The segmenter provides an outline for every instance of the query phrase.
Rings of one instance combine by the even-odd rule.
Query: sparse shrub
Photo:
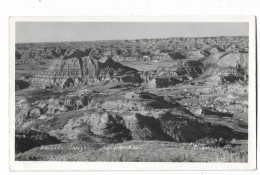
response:
[[[197,141],[196,140],[196,144],[198,144],[205,147],[223,147],[229,145],[231,145],[230,141],[227,140],[222,138],[217,139],[215,138],[210,138],[206,137],[206,138],[201,139]]]

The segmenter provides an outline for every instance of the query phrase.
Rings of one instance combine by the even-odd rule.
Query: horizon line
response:
[[[179,38],[211,38],[228,37],[249,37],[249,35],[222,35],[220,36],[200,36],[198,37],[194,36],[190,36],[180,37],[182,36],[174,37],[157,38],[143,38],[127,39],[115,39],[99,40],[100,39],[94,40],[81,40],[65,41],[40,41],[34,42],[36,41],[30,42],[15,42],[15,44],[27,44],[44,43],[57,43],[74,42],[87,42],[104,41],[122,41],[127,40],[131,41],[136,40],[141,40],[148,39],[146,40],[158,39],[162,39]]]

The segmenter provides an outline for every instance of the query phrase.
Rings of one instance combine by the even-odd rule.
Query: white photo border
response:
[[[256,88],[256,26],[255,22],[256,20],[255,16],[206,16],[172,16],[162,17],[158,16],[150,17],[146,17],[142,16],[138,17],[65,17],[9,17],[9,167],[11,171],[72,171],[95,170],[255,170],[256,168]],[[41,161],[15,161],[15,85],[15,22],[249,22],[249,71],[248,98],[248,163],[192,163],[164,162],[75,162]]]

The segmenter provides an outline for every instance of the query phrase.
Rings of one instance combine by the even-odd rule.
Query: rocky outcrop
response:
[[[162,88],[167,87],[171,85],[175,85],[181,82],[179,79],[175,78],[155,78],[151,80],[146,84],[146,88],[152,88],[150,89],[157,88]]]
[[[246,137],[244,136],[232,131],[230,128],[217,125],[213,126],[198,120],[186,112],[177,110],[170,112],[170,111],[161,113],[157,119],[151,115],[143,115],[137,112],[128,114],[117,114],[112,112],[100,111],[95,110],[91,113],[87,113],[80,117],[74,119],[70,119],[66,125],[61,129],[53,130],[49,131],[49,134],[62,140],[72,141],[75,140],[82,140],[96,142],[104,141],[112,143],[130,140],[154,140],[165,141],[188,142],[192,142],[210,135],[211,138],[218,138],[222,137],[228,139],[231,137]],[[221,133],[217,131],[221,129]],[[179,113],[183,115],[178,115]]]
[[[199,60],[178,61],[174,62],[172,67],[160,67],[154,72],[144,72],[141,76],[144,80],[148,88],[160,88],[167,87],[171,85],[175,85],[182,82],[204,76],[206,81],[205,84],[210,85],[216,85],[229,83],[242,82],[248,82],[248,53],[237,53],[219,52],[215,52],[208,57],[201,56]],[[201,54],[205,56],[205,53]]]
[[[72,58],[79,58],[84,57],[89,55],[89,54],[88,50],[87,52],[82,51],[78,49],[69,49],[64,53],[65,54],[61,56],[63,60],[66,60]]]
[[[208,76],[206,80],[205,84],[210,85],[214,85],[230,83],[241,82],[247,82],[248,80],[248,73],[246,69],[238,68],[218,68],[218,67],[216,68],[212,67],[214,68],[209,68],[205,73],[205,74],[203,75]]]
[[[204,59],[203,64],[206,65],[215,65],[219,67],[230,67],[235,68],[233,67],[243,68],[247,68],[248,66],[248,53],[236,53],[222,52],[218,52],[213,54],[207,58]]]
[[[66,98],[61,98],[37,101],[31,104],[23,98],[17,101],[16,129],[20,132],[25,132],[33,129],[41,133],[37,138],[32,137],[32,147],[21,141],[20,133],[17,133],[17,138],[28,149],[39,145],[36,144],[53,144],[58,140],[64,142],[77,142],[81,141],[95,143],[115,143],[133,140],[151,140],[164,141],[187,142],[194,142],[199,139],[207,137],[219,139],[221,137],[226,139],[237,138],[241,138],[246,139],[247,135],[245,133],[241,133],[234,131],[229,127],[218,124],[213,125],[203,120],[202,115],[220,115],[224,114],[216,111],[202,108],[198,108],[182,106],[168,98],[145,92],[138,93],[131,91],[109,92],[111,93],[103,93],[86,96],[76,97],[67,96]],[[230,96],[226,99],[220,98],[211,100],[217,103],[226,101],[230,104],[235,98]],[[20,144],[16,150],[25,149]],[[48,133],[42,137],[42,133]],[[83,106],[85,110],[80,110]],[[49,142],[45,141],[46,137]],[[26,142],[31,140],[25,139]],[[216,109],[219,111],[222,109]]]
[[[247,82],[248,80],[248,54],[246,53],[228,53],[218,52],[203,61],[204,64],[206,68],[204,75],[204,76],[208,77],[206,79],[206,84],[210,85],[214,85],[230,83],[234,83],[239,81],[242,82]]]
[[[161,68],[157,69],[157,74],[158,76],[167,77],[180,77],[184,76],[193,78],[197,78],[199,76],[203,74],[204,69],[202,64],[198,61],[186,61],[184,62],[180,62],[176,65],[171,66],[173,67]]]
[[[42,145],[56,144],[61,142],[56,138],[46,133],[42,133],[37,131],[31,130],[30,130],[26,132],[16,132],[15,135],[15,154],[22,153],[35,147],[38,147]]]
[[[15,80],[15,90],[21,90],[29,87],[30,85],[31,84],[26,81],[20,80]]]
[[[226,55],[219,60],[216,64],[220,67],[232,67],[247,68],[248,66],[248,54],[246,53],[247,54],[241,53],[230,53]]]
[[[19,98],[21,99],[17,99],[16,104],[16,109],[15,111],[16,115],[15,126],[17,130],[18,128],[18,130],[28,121],[30,117],[30,113],[32,109],[31,105],[29,103],[26,99],[27,98]]]
[[[191,51],[187,52],[186,57],[190,59],[201,59],[207,57],[209,54],[208,53],[201,50],[197,50],[195,51]]]
[[[93,83],[104,80],[111,80],[115,78],[119,81],[136,83],[140,83],[142,80],[138,75],[135,69],[124,66],[121,64],[114,61],[110,58],[107,58],[105,61],[101,62],[98,61],[89,57],[83,57],[81,58],[69,58],[65,60],[59,59],[54,62],[49,68],[46,72],[40,73],[36,75],[32,80],[32,84],[39,84],[47,86],[62,86],[63,88],[68,87],[71,85],[89,83]]]
[[[84,95],[80,95],[82,96],[75,96],[63,98],[51,98],[47,100],[40,100],[33,103],[28,102],[25,98],[17,99],[16,106],[16,114],[15,127],[17,131],[24,131],[29,129],[27,128],[31,128],[31,124],[35,123],[35,120],[47,120],[51,119],[53,115],[68,112],[74,110],[79,110],[88,106],[90,102],[91,101],[89,97]]]
[[[20,49],[22,50],[17,49],[16,53],[15,62],[17,64],[44,64],[44,60],[48,59],[52,59],[59,58],[66,50],[67,49],[57,48],[52,48],[48,49],[44,48],[45,49],[37,48],[32,48],[28,46],[29,48],[28,50]]]
[[[104,112],[100,111],[100,112],[97,111],[93,113],[87,113],[85,114],[81,117],[74,119],[69,120],[62,130],[56,130],[50,131],[51,134],[60,137],[65,140],[88,140],[95,137],[97,138],[107,140],[111,142],[121,142],[124,140],[130,140],[131,136],[128,129],[124,126],[123,122],[122,117],[119,116],[113,113]]]
[[[91,108],[97,109],[102,108],[100,109],[105,109],[108,111],[112,111],[116,113],[120,112],[129,111],[137,111],[141,114],[147,114],[152,109],[159,109],[157,110],[167,109],[178,105],[177,103],[173,102],[166,101],[163,97],[159,96],[146,92],[137,93],[133,92],[121,92],[123,93],[119,93],[108,95],[110,96],[97,95],[93,97],[89,106]],[[156,115],[155,112],[154,115]]]
[[[129,115],[127,115],[123,117],[125,123],[126,129],[127,127],[130,131],[131,136],[133,140],[156,140],[167,141],[171,141],[173,140],[171,137],[164,133],[162,129],[161,130],[161,126],[160,121],[152,117],[142,115],[138,113],[135,114]]]
[[[186,80],[191,80],[200,76],[204,74],[204,69],[203,64],[199,61],[182,61],[176,63],[171,67],[159,67],[156,71],[155,73],[151,72],[147,72],[142,74],[142,77],[146,83],[147,88],[162,88],[167,87],[171,85],[175,85],[182,82]]]

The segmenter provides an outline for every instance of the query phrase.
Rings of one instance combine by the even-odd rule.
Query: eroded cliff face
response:
[[[101,62],[95,59],[93,59],[87,56],[88,57],[83,57],[63,59],[58,59],[51,65],[47,71],[36,74],[32,80],[32,83],[35,84],[47,86],[57,86],[68,87],[72,84],[82,84],[93,83],[98,82],[104,80],[111,80],[118,77],[118,81],[130,81],[134,83],[141,83],[141,78],[137,75],[137,70],[122,65],[114,61],[110,58],[107,58]]]
[[[207,85],[219,85],[228,83],[243,82],[247,83],[248,79],[248,53],[237,53],[217,52],[205,58],[195,60],[181,61],[173,63],[171,67],[160,67],[156,69],[158,70],[148,72],[144,72],[141,76],[147,84],[147,88],[159,88],[166,87],[187,81],[192,81],[199,77],[205,80],[204,83]]]
[[[248,79],[248,53],[216,53],[207,58],[207,59],[203,60],[204,67],[206,67],[207,68],[204,74],[206,82],[206,84],[210,84],[214,85],[220,84],[240,82],[244,82],[247,83]]]
[[[199,76],[203,75],[204,71],[204,67],[202,62],[199,60],[192,61],[188,60],[190,61],[181,61],[174,64],[173,63],[171,67],[160,67],[155,71],[148,72],[144,72],[141,77],[143,78],[148,88],[161,88],[175,85],[185,81],[192,80],[199,77]]]
[[[204,65],[211,66],[215,66],[213,65],[220,67],[236,67],[247,68],[248,66],[248,53],[239,53],[221,52],[217,52],[219,53],[214,53],[208,57],[206,58],[202,61]]]

